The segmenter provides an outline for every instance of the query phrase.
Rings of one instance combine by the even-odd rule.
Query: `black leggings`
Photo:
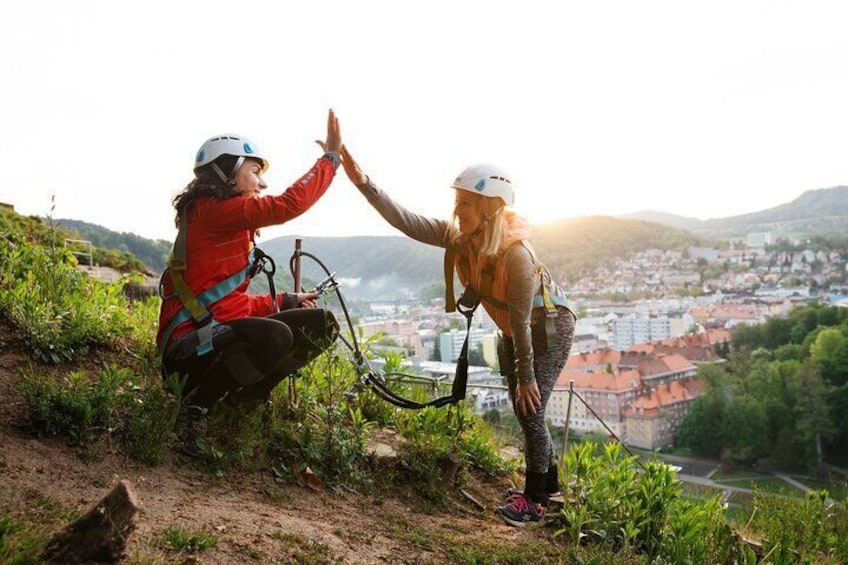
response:
[[[196,355],[198,336],[196,331],[180,337],[167,351],[163,360],[163,374],[176,373],[187,379],[183,391],[189,404],[209,408],[224,396],[229,405],[244,404],[255,405],[268,399],[272,390],[282,380],[310,362],[334,342],[339,332],[338,322],[330,311],[317,308],[296,308],[263,317],[249,317],[232,320],[213,328],[212,351],[203,355]]]

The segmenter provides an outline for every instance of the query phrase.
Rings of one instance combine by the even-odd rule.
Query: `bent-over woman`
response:
[[[511,209],[514,199],[512,178],[503,171],[490,165],[476,165],[463,170],[451,185],[455,192],[454,211],[449,220],[432,219],[413,213],[395,202],[364,174],[346,148],[342,146],[342,160],[346,175],[388,223],[415,240],[446,249],[446,310],[456,309],[452,288],[454,270],[467,293],[474,293],[500,330],[498,349],[501,372],[506,376],[512,405],[524,434],[526,469],[524,492],[511,492],[508,503],[500,508],[503,517],[511,525],[520,526],[541,520],[550,495],[560,490],[551,437],[545,422],[545,409],[553,388],[569,354],[575,325],[575,315],[562,289],[555,284],[529,244],[529,223]]]

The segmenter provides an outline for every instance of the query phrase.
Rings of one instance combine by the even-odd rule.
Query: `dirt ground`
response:
[[[253,473],[228,473],[221,478],[192,466],[191,461],[173,451],[160,466],[148,467],[115,453],[107,453],[97,462],[86,462],[61,440],[35,438],[27,425],[23,399],[14,385],[28,359],[0,336],[0,512],[11,510],[14,515],[48,499],[83,514],[123,478],[129,480],[143,506],[124,563],[443,563],[457,560],[450,547],[502,547],[551,536],[541,528],[513,529],[502,522],[496,511],[508,484],[468,484],[466,490],[485,506],[482,512],[457,492],[444,509],[431,514],[409,493],[384,493],[380,496],[312,490],[298,485],[278,484],[270,470]],[[162,537],[166,528],[173,527],[219,536],[216,545],[194,555],[178,554],[163,548]]]

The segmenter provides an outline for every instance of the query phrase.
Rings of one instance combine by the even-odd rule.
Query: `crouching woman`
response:
[[[197,153],[194,168],[195,177],[174,200],[178,233],[168,268],[160,285],[162,300],[157,340],[162,356],[163,375],[177,373],[185,380],[184,393],[188,405],[202,413],[224,398],[229,406],[255,406],[267,400],[276,385],[328,348],[338,335],[338,325],[331,312],[314,307],[315,293],[249,294],[248,285],[262,258],[254,243],[259,228],[284,223],[309,209],[327,190],[339,165],[340,133],[337,119],[330,110],[325,152],[308,172],[280,195],[261,195],[267,186],[262,176],[269,164],[264,154],[249,139],[236,135],[220,135],[207,140]]]

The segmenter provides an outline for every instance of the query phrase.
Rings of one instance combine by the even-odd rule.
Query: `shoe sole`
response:
[[[537,525],[542,521],[519,521],[511,519],[506,516],[502,514],[502,517],[507,524],[516,527],[525,527],[529,525]]]

